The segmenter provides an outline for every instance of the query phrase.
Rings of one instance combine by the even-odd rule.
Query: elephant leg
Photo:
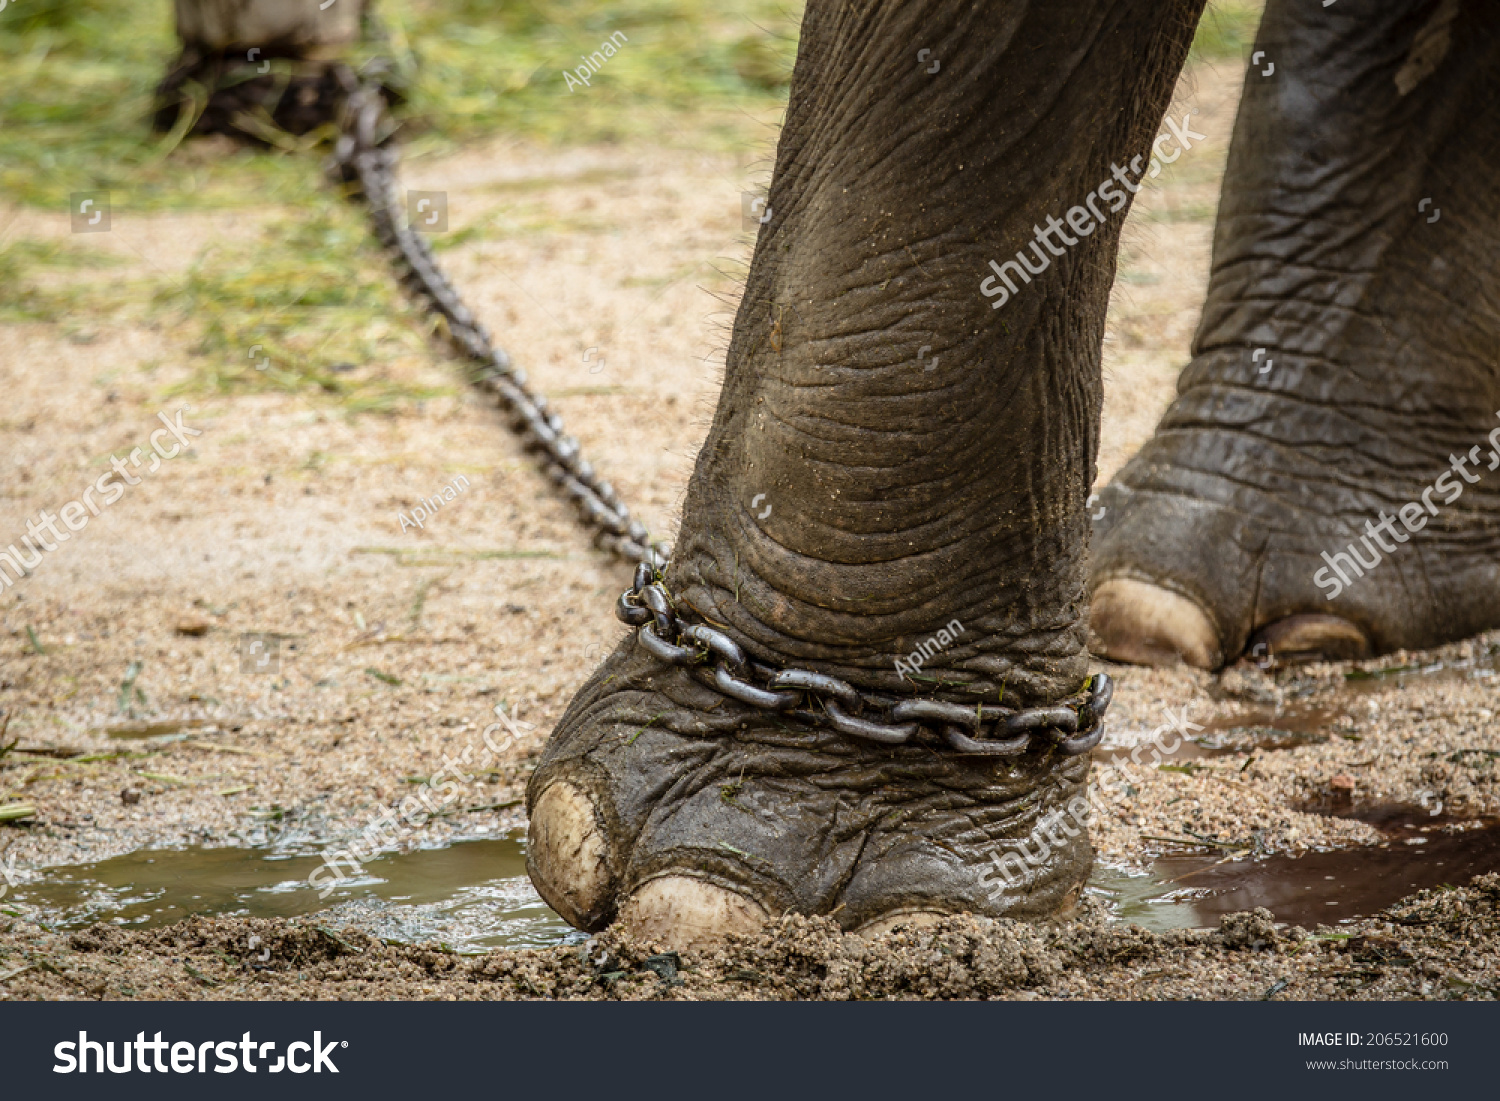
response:
[[[1094,648],[1118,660],[1216,667],[1246,651],[1290,660],[1353,657],[1401,648],[1426,648],[1500,626],[1500,185],[1500,23],[1487,6],[1462,0],[1402,0],[1371,11],[1269,0],[1257,45],[1275,60],[1274,80],[1250,70],[1233,137],[1215,236],[1208,297],[1176,398],[1151,439],[1104,492],[1091,578]]]
[[[816,0],[808,5],[763,225],[734,324],[720,403],[687,491],[678,545],[664,582],[680,613],[724,632],[756,662],[835,676],[862,690],[965,705],[1042,706],[1073,695],[1085,681],[1086,508],[1099,434],[1101,336],[1121,224],[1190,41],[1202,0],[1139,0],[1071,6],[1006,2],[857,5]],[[528,789],[531,876],[541,894],[568,922],[592,931],[618,919],[677,944],[753,928],[786,912],[834,915],[846,929],[867,929],[961,910],[1037,918],[1063,909],[1082,887],[1093,854],[1079,817],[1089,760],[1044,741],[1014,756],[961,755],[936,738],[889,746],[789,720],[737,701],[653,654],[634,633],[591,675],[554,731]],[[1025,872],[997,881],[994,860]],[[1008,262],[1006,291],[990,261]]]
[[[244,141],[264,144],[269,136],[260,128],[268,123],[299,135],[336,121],[347,93],[334,68],[351,60],[372,0],[217,0],[175,0],[174,13],[180,52],[156,90],[153,127],[163,132],[188,123],[183,113],[190,115],[193,134],[223,133]],[[385,98],[392,103],[402,98],[385,73]]]

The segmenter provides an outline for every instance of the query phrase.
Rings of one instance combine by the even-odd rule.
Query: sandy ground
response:
[[[407,845],[495,835],[525,824],[519,802],[536,753],[576,687],[621,632],[610,611],[627,571],[593,551],[489,406],[456,385],[457,372],[437,349],[358,369],[454,393],[386,415],[347,416],[319,395],[161,396],[191,370],[185,328],[82,322],[8,326],[0,348],[3,540],[20,539],[26,519],[78,497],[109,455],[144,445],[162,410],[179,410],[200,435],[0,596],[0,697],[16,747],[0,763],[0,801],[33,804],[35,817],[0,831],[0,858],[28,874],[151,847],[345,839],[478,738],[499,704],[527,725],[503,758],[465,785],[455,814],[431,821]],[[652,950],[603,938],[586,947],[470,958],[318,932],[314,924],[199,919],[165,930],[52,933],[17,919],[0,932],[0,997],[1029,996],[1257,996],[1284,977],[1297,997],[1495,995],[1476,975],[1495,968],[1497,880],[1365,923],[1355,941],[1319,940],[1240,917],[1222,931],[1157,935],[1105,924],[1092,908],[1070,926],[1037,928],[965,920],[868,943],[837,935],[826,923],[797,920],[717,956],[688,958],[681,988],[638,968]],[[684,485],[716,399],[725,328],[749,247],[739,207],[767,150],[732,157],[624,145],[555,151],[504,143],[406,165],[406,187],[448,191],[451,228],[482,231],[440,257],[468,299],[656,535],[671,538]],[[1286,853],[1375,842],[1379,832],[1350,814],[1394,804],[1442,805],[1445,823],[1498,817],[1496,634],[1431,655],[1394,655],[1366,667],[1441,666],[1440,674],[1348,680],[1346,667],[1265,672],[1246,664],[1222,674],[1109,667],[1119,680],[1109,746],[1132,746],[1177,717],[1206,726],[1276,725],[1268,716],[1316,713],[1325,741],[1296,748],[1245,752],[1139,774],[1133,796],[1093,826],[1102,859],[1138,868],[1188,834],[1233,852]],[[1100,485],[1148,438],[1184,362],[1206,282],[1213,214],[1238,93],[1238,64],[1191,70],[1172,110],[1208,137],[1143,192],[1128,224],[1105,346],[1106,401]],[[171,277],[219,239],[253,237],[275,212],[262,215],[124,217],[89,243]],[[419,531],[402,530],[398,515],[462,476],[469,485]],[[0,208],[10,238],[67,234],[63,219]],[[260,671],[241,654],[245,633],[274,637],[277,660]],[[277,947],[281,965],[253,970],[242,948],[252,930]],[[164,721],[192,724],[156,738]]]

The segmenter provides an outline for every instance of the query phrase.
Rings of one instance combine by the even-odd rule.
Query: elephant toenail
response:
[[[1369,656],[1372,651],[1370,640],[1363,630],[1348,620],[1338,616],[1323,614],[1300,614],[1284,618],[1264,627],[1253,636],[1247,647],[1247,652],[1264,654],[1272,663],[1281,664],[1327,661],[1358,660]]]
[[[1216,669],[1224,662],[1218,632],[1210,618],[1196,601],[1156,585],[1128,578],[1103,580],[1094,591],[1091,610],[1092,650],[1112,660],[1147,665],[1170,665],[1184,663],[1202,669]]]
[[[571,925],[590,931],[602,928],[608,921],[611,898],[607,845],[592,801],[577,786],[561,781],[548,786],[532,808],[528,833],[528,872],[541,897]]]
[[[752,934],[769,922],[769,915],[763,906],[742,894],[716,885],[696,876],[673,874],[652,879],[635,891],[620,911],[619,924],[633,935],[677,948],[694,948],[712,944],[731,934]]]

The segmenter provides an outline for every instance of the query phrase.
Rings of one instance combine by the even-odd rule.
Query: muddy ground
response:
[[[1217,930],[1177,930],[1163,935],[1108,920],[1091,900],[1078,920],[1049,926],[955,916],[935,926],[866,938],[840,932],[832,920],[787,916],[767,932],[710,951],[674,952],[667,946],[634,942],[610,932],[573,947],[464,956],[430,946],[396,945],[320,923],[198,917],[156,930],[126,930],[107,924],[64,935],[21,925],[5,933],[5,979],[11,997],[250,1000],[771,999],[1054,999],[1379,1000],[1422,998],[1490,1001],[1500,996],[1500,875],[1491,874],[1467,888],[1423,893],[1375,919],[1315,932],[1276,924],[1265,909],[1227,916]]]
[[[435,343],[350,365],[350,375],[430,394],[379,413],[353,413],[325,395],[206,389],[195,321],[127,312],[6,326],[0,348],[3,541],[19,540],[27,518],[61,508],[177,409],[202,434],[0,595],[0,698],[14,746],[0,761],[0,803],[33,809],[0,832],[0,860],[27,877],[148,847],[346,839],[477,738],[498,704],[526,724],[504,758],[466,784],[454,813],[430,821],[406,847],[503,834],[523,826],[523,785],[546,735],[589,670],[622,633],[610,610],[628,572],[592,550],[490,407],[465,389]],[[323,922],[198,918],[161,930],[52,930],[0,913],[0,998],[727,997],[1264,997],[1495,997],[1500,878],[1440,891],[1336,932],[1274,928],[1265,914],[1227,919],[1223,930],[1157,934],[1109,923],[1092,899],[1074,923],[1039,928],[965,919],[865,942],[801,918],[717,954],[670,957],[605,936],[582,946],[464,958],[434,948],[388,945]],[[670,145],[552,149],[502,142],[405,166],[406,187],[447,192],[456,245],[440,254],[455,282],[655,534],[670,539],[686,479],[716,398],[726,326],[749,248],[740,204],[769,150],[713,155]],[[1160,853],[1291,854],[1379,842],[1375,819],[1393,807],[1420,808],[1449,833],[1500,817],[1498,633],[1432,654],[1268,672],[1246,662],[1222,674],[1106,666],[1119,679],[1109,746],[1132,746],[1173,721],[1231,730],[1225,752],[1146,772],[1093,828],[1101,860],[1139,869]],[[1128,224],[1108,330],[1101,486],[1151,432],[1183,364],[1206,281],[1212,220],[1242,69],[1229,62],[1190,69],[1173,110],[1208,137],[1143,191]],[[204,253],[234,245],[278,247],[279,208],[230,216],[120,213],[110,234],[71,236],[65,217],[0,206],[0,237],[108,252],[113,280],[185,280]],[[399,516],[461,477],[468,485],[419,530],[404,529]],[[1279,726],[1312,740],[1279,748],[1249,732]],[[275,642],[274,663],[242,653],[249,633]],[[252,932],[273,950],[265,965],[244,948]],[[213,145],[179,153],[212,172]]]

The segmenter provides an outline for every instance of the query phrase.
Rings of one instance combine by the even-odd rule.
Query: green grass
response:
[[[334,202],[321,202],[269,224],[257,240],[237,247],[221,246],[200,257],[183,280],[164,280],[155,293],[153,307],[195,325],[200,336],[192,348],[193,378],[171,392],[249,390],[320,391],[334,396],[348,412],[388,411],[404,400],[417,400],[455,393],[457,387],[419,388],[365,373],[334,370],[341,365],[363,366],[422,353],[424,319],[400,291],[356,208]]]
[[[62,321],[89,301],[91,292],[69,281],[47,278],[48,273],[77,271],[118,266],[122,261],[114,255],[84,248],[64,239],[39,239],[19,237],[0,248],[0,322]],[[41,280],[26,277],[40,274]]]
[[[353,411],[378,410],[439,393],[330,370],[338,363],[370,364],[423,346],[420,316],[398,291],[361,218],[323,177],[320,153],[307,141],[264,152],[151,133],[152,92],[177,53],[170,0],[12,0],[0,16],[0,50],[8,79],[0,84],[0,193],[6,204],[62,215],[73,191],[109,190],[115,219],[159,211],[273,211],[272,222],[253,246],[216,245],[195,258],[185,279],[152,272],[119,278],[104,270],[123,261],[109,250],[28,239],[0,220],[0,322],[78,323],[93,329],[126,322],[177,318],[193,331],[192,390],[317,390]],[[801,8],[794,0],[642,0],[625,5],[594,0],[529,0],[498,5],[489,0],[383,0],[378,7],[411,98],[401,112],[412,124],[412,154],[449,149],[501,133],[556,144],[635,138],[702,148],[743,148],[761,140],[785,99]],[[585,89],[569,91],[562,74],[617,30],[626,39]],[[475,226],[441,245],[540,228],[525,202],[501,225]]]
[[[37,269],[50,268],[64,270],[75,270],[116,266],[124,262],[112,254],[102,254],[95,250],[83,248],[70,241],[59,239],[46,240],[21,238],[7,248],[7,254],[12,256],[13,261]]]
[[[151,92],[174,53],[170,5],[163,0],[127,0],[97,7],[86,0],[15,0],[0,17],[0,56],[6,57],[7,80],[0,84],[0,192],[9,201],[61,211],[67,208],[69,192],[99,189],[129,191],[133,208],[148,211],[165,207],[243,204],[249,195],[265,194],[266,177],[280,175],[275,158],[233,158],[240,172],[187,171],[169,159],[170,141],[148,131]],[[246,166],[258,179],[244,179]]]
[[[801,7],[778,0],[737,0],[717,4],[701,0],[609,0],[539,0],[498,6],[489,0],[413,0],[409,6],[382,8],[401,56],[414,55],[411,110],[432,124],[442,140],[460,141],[501,130],[549,140],[575,142],[637,137],[683,140],[679,127],[691,118],[694,145],[706,141],[736,146],[764,132],[744,114],[776,109],[785,101]],[[626,38],[585,87],[569,89],[565,76],[616,31]]]
[[[1245,55],[1255,36],[1264,6],[1263,0],[1211,0],[1198,26],[1189,59],[1213,59]]]
[[[116,258],[107,256],[98,258],[87,252],[47,242],[20,238],[0,247],[0,323],[44,322],[61,323],[87,313],[104,313],[92,286],[78,281],[46,278],[49,270],[115,266]],[[121,302],[126,283],[113,285],[112,301]]]
[[[680,143],[738,145],[765,132],[758,121],[783,103],[801,8],[778,0],[642,0],[626,5],[595,0],[525,0],[515,5],[476,0],[387,0],[378,7],[411,90],[406,110],[426,144],[452,145],[502,132],[544,141],[573,142],[647,136]],[[0,57],[6,58],[7,80],[0,87],[0,190],[10,202],[62,210],[69,192],[106,188],[127,193],[133,210],[231,207],[293,200],[318,183],[315,158],[293,153],[247,153],[183,158],[174,137],[149,132],[152,90],[177,52],[169,0],[13,0],[0,15]],[[616,30],[628,38],[586,88],[569,92],[562,74]]]

